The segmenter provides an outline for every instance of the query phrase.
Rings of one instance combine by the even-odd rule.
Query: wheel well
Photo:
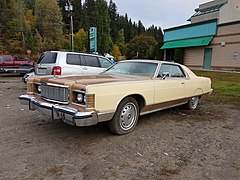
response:
[[[134,95],[130,95],[126,97],[132,97],[137,101],[139,106],[139,110],[141,111],[141,110],[146,104],[145,99],[143,98],[144,97],[138,94],[132,94]]]

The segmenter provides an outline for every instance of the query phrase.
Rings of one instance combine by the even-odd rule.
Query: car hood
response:
[[[122,82],[139,81],[152,79],[149,77],[140,76],[124,75],[119,74],[115,75],[109,74],[110,75],[100,74],[100,75],[82,76],[63,76],[43,78],[42,77],[41,82],[46,82],[55,84],[68,85],[75,84],[79,84],[87,86],[87,85],[102,84],[109,83]]]

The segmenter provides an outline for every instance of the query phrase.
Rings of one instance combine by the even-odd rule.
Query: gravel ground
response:
[[[79,128],[70,126],[65,124],[60,121],[53,121],[49,117],[43,116],[36,111],[29,111],[26,106],[21,105],[18,100],[18,96],[26,91],[26,85],[20,82],[20,77],[14,77],[7,80],[0,78],[0,175],[0,179],[84,179],[88,180],[97,179],[174,179],[197,179],[201,180],[208,179],[220,180],[239,179],[240,173],[240,107],[230,103],[224,104],[209,102],[203,99],[197,110],[191,111],[185,110],[181,108],[175,108],[140,117],[139,123],[136,128],[132,133],[122,136],[117,136],[110,133],[105,122],[95,126]]]

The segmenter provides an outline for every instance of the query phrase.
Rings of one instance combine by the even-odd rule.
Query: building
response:
[[[164,45],[160,48],[164,50],[164,59],[169,61],[173,60],[174,54],[177,48],[183,50],[183,63],[191,68],[215,69],[228,70],[240,70],[240,0],[217,0],[199,5],[195,12],[189,19],[190,23],[185,25],[164,30]]]

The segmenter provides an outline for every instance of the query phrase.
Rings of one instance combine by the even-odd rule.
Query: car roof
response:
[[[94,56],[106,58],[107,57],[105,57],[101,55],[88,53],[79,52],[65,51],[45,51],[48,52],[63,53],[69,53],[78,54],[85,55]]]
[[[160,64],[164,63],[176,65],[180,65],[180,64],[173,62],[159,60],[155,60],[145,59],[134,59],[130,60],[126,60],[124,61],[133,62],[143,62],[147,63],[151,62],[152,63],[156,63]]]

